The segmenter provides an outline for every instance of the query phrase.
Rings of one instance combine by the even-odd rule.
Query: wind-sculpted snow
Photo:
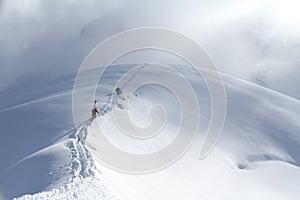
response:
[[[192,72],[181,66],[176,69],[191,74],[188,78],[198,95],[201,117],[198,135],[190,150],[174,164],[159,172],[135,178],[129,175],[121,175],[114,171],[103,168],[104,174],[108,174],[112,182],[117,182],[116,187],[124,197],[130,199],[134,198],[146,199],[150,196],[156,199],[184,199],[188,193],[189,199],[251,199],[296,199],[300,197],[297,188],[293,185],[298,185],[300,178],[300,158],[298,152],[300,152],[300,126],[298,122],[300,118],[300,104],[298,100],[260,86],[223,74],[227,95],[227,112],[226,121],[221,138],[213,152],[207,159],[199,160],[199,153],[204,134],[210,118],[209,96],[206,92],[205,83],[195,77]],[[116,124],[114,112],[109,112],[95,121],[88,129],[89,133],[87,137],[87,149],[100,161],[99,168],[103,163],[99,154],[105,153],[101,144],[102,137],[99,137],[99,129],[114,146],[130,153],[139,155],[158,151],[166,146],[173,140],[179,123],[178,116],[180,116],[177,103],[173,96],[163,87],[147,85],[138,89],[131,95],[126,93],[126,87],[123,88],[125,97],[130,99],[128,106],[125,110],[114,107],[121,118],[124,112],[129,112],[132,121],[141,127],[145,127],[149,122],[156,123],[155,120],[167,121],[159,135],[153,137],[140,140],[124,134],[123,130]],[[163,106],[168,114],[166,119],[158,113],[150,116],[149,109],[156,104]],[[128,182],[137,192],[129,193]],[[287,187],[280,181],[286,180],[291,186]],[[152,191],[164,191],[158,195],[154,195]],[[151,74],[143,74],[144,81]],[[127,130],[135,129],[127,123]],[[183,127],[187,132],[190,127]],[[193,190],[198,186],[203,189]],[[243,195],[252,191],[247,197]],[[134,166],[138,163],[128,163]]]
[[[35,200],[48,199],[63,200],[94,199],[98,199],[102,200],[107,199],[113,199],[112,195],[111,197],[107,192],[105,192],[106,188],[104,187],[99,179],[97,179],[89,177],[90,178],[82,179],[75,179],[70,183],[65,185],[65,186],[58,189],[54,189],[50,191],[41,192],[36,194],[30,195],[25,195],[21,197],[15,199],[22,200]]]
[[[116,195],[122,199],[196,199],[218,200],[240,199],[251,200],[255,199],[296,200],[300,198],[298,187],[300,183],[300,134],[300,104],[299,100],[236,78],[222,74],[227,94],[227,115],[222,135],[216,147],[206,159],[199,161],[199,152],[210,118],[210,98],[204,81],[195,75],[193,71],[183,66],[176,66],[176,70],[185,74],[196,92],[200,109],[200,124],[196,139],[189,150],[177,162],[162,170],[151,174],[141,175],[124,174],[104,166],[97,154],[104,149],[99,144],[99,128],[111,143],[122,150],[137,154],[151,153],[163,148],[173,140],[180,121],[176,99],[166,88],[148,85],[138,89],[130,96],[125,89],[136,76],[134,72],[122,87],[122,94],[120,98],[111,93],[118,79],[127,71],[136,65],[121,66],[113,66],[104,75],[104,79],[100,81],[96,96],[101,114],[92,122],[86,118],[77,131],[72,121],[70,101],[71,90],[59,90],[58,86],[73,83],[59,78],[47,97],[47,89],[39,88],[44,93],[42,99],[35,97],[17,100],[23,104],[21,105],[7,99],[3,105],[15,106],[0,112],[1,127],[5,134],[1,132],[0,149],[0,192],[5,200],[15,198],[23,199],[114,199]],[[161,134],[140,141],[123,133],[115,122],[114,111],[121,114],[128,110],[132,121],[141,127],[147,126],[152,120],[165,121]],[[157,104],[161,105],[168,114],[166,118],[158,112],[151,116],[148,109]],[[89,116],[91,110],[77,110]],[[139,74],[146,78],[151,74]],[[86,76],[86,87],[90,81]],[[128,106],[123,104],[129,99]],[[82,102],[90,105],[93,102]],[[23,88],[16,84],[15,88]],[[70,84],[63,88],[71,88]]]
[[[98,177],[96,177],[96,173],[100,173],[95,167],[93,159],[91,155],[87,150],[85,146],[85,140],[88,133],[86,128],[91,125],[91,121],[87,120],[78,130],[71,134],[69,139],[64,142],[64,146],[69,149],[68,150],[70,158],[69,163],[67,163],[63,166],[49,173],[50,178],[49,181],[53,183],[64,180],[61,187],[56,188],[48,191],[38,193],[31,195],[25,195],[21,197],[16,199],[21,200],[25,200],[52,199],[60,200],[83,199],[102,199],[100,200],[114,199],[114,197],[109,194],[107,190],[103,185]],[[69,177],[67,180],[64,178]]]
[[[71,159],[72,178],[82,177],[81,178],[91,177],[95,176],[95,168],[93,160],[90,154],[87,150],[84,145],[86,136],[88,134],[87,131],[87,127],[92,122],[88,121],[82,125],[74,135],[75,139],[72,139],[68,141],[66,146],[70,149]]]

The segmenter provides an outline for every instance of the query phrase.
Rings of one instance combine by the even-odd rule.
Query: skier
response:
[[[92,113],[92,119],[93,121],[96,117],[97,113],[99,114],[99,111],[97,107],[96,106],[96,102],[98,101],[95,100],[93,108],[91,111]]]
[[[115,91],[116,91],[117,95],[120,95],[122,92],[120,88],[118,86]]]

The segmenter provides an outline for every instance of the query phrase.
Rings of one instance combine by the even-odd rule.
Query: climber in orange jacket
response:
[[[99,111],[97,107],[96,106],[96,102],[98,101],[95,100],[93,108],[91,111],[92,113],[92,119],[93,121],[96,117],[98,112],[99,115]]]

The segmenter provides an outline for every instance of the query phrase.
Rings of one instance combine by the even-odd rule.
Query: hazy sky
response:
[[[291,0],[239,1],[235,0],[226,1],[222,0],[202,1],[198,0],[190,1],[138,1],[120,0],[116,1],[84,0],[79,1],[73,0],[1,0],[0,8],[0,89],[7,87],[17,78],[24,75],[31,77],[35,75],[49,77],[58,76],[62,74],[76,71],[85,57],[92,48],[107,37],[124,30],[131,28],[152,26],[169,28],[184,33],[205,47],[222,72],[255,82],[300,99],[300,14],[298,10],[300,3]]]

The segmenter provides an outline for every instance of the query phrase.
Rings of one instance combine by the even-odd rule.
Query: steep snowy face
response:
[[[196,94],[199,111],[193,110],[185,114],[191,118],[200,115],[200,119],[195,140],[183,155],[175,162],[158,171],[148,174],[139,175],[125,174],[114,170],[103,159],[102,154],[111,155],[102,144],[103,137],[118,149],[139,156],[158,152],[166,147],[176,139],[182,116],[179,98],[167,88],[156,84],[148,84],[138,88],[133,92],[129,92],[128,87],[140,78],[151,80],[154,74],[156,78],[167,79],[158,71],[142,71],[135,67],[146,67],[146,65],[126,65],[124,66],[112,66],[103,75],[96,92],[100,114],[93,122],[89,122],[90,110],[77,110],[83,114],[81,126],[76,130],[72,121],[71,111],[72,75],[56,78],[52,85],[38,89],[33,97],[20,98],[14,97],[12,90],[2,92],[2,94],[11,94],[11,101],[1,100],[12,107],[0,111],[3,130],[10,130],[11,134],[1,141],[0,191],[7,200],[16,197],[23,199],[113,199],[117,197],[121,199],[239,199],[299,199],[300,195],[297,187],[300,183],[300,160],[298,152],[300,151],[299,121],[300,117],[300,105],[299,101],[279,93],[224,74],[222,74],[227,94],[227,111],[226,120],[222,134],[212,153],[206,159],[200,160],[199,155],[211,117],[211,104],[205,81],[198,76],[193,69],[185,66],[173,67],[186,76]],[[112,94],[120,77],[126,72],[130,72],[125,81],[118,84],[122,91],[121,95]],[[143,139],[126,134],[129,130],[139,133]],[[181,127],[187,134],[192,128],[186,124]],[[85,77],[84,87],[89,88],[89,77]],[[115,154],[112,158],[118,160],[123,158]],[[186,100],[190,100],[190,95],[182,95]],[[129,166],[140,164],[135,162],[128,162]],[[93,101],[81,103],[92,105]],[[95,76],[95,71],[86,72]],[[22,89],[22,84],[13,87]],[[19,126],[11,126],[12,121]],[[127,113],[131,122],[127,121]],[[64,85],[62,90],[59,85]]]
[[[59,199],[63,200],[68,199],[70,200],[75,199],[100,199],[102,200],[115,199],[107,190],[99,177],[101,177],[95,166],[93,158],[85,146],[85,142],[87,134],[87,128],[92,123],[89,119],[87,122],[83,123],[77,131],[75,130],[69,135],[69,139],[36,153],[36,155],[30,156],[34,158],[41,154],[50,155],[57,152],[51,152],[57,150],[55,151],[61,152],[65,151],[70,157],[63,159],[62,163],[56,168],[52,166],[53,170],[48,175],[49,179],[48,180],[49,184],[45,191],[34,194],[28,194],[15,199],[21,200],[26,199]],[[57,145],[62,146],[66,149],[58,151],[58,150]],[[21,166],[24,166],[21,161]],[[48,148],[54,149],[52,151]]]
[[[145,199],[149,196],[159,199],[174,198],[172,199],[185,198],[188,193],[189,199],[198,199],[202,197],[206,199],[230,199],[234,198],[255,199],[273,198],[278,199],[294,199],[300,197],[294,184],[299,184],[300,176],[299,165],[300,137],[299,133],[300,127],[297,122],[300,117],[300,105],[299,101],[276,92],[224,74],[223,79],[226,87],[227,97],[227,109],[226,122],[220,139],[212,153],[205,159],[199,161],[199,154],[211,116],[210,98],[204,81],[197,77],[192,69],[182,66],[176,66],[177,70],[189,75],[188,78],[197,95],[201,118],[196,139],[190,148],[177,162],[158,172],[141,176],[128,175],[113,171],[114,166],[110,166],[105,158],[106,148],[103,144],[103,135],[115,147],[134,155],[140,156],[151,153],[156,153],[165,148],[175,139],[180,121],[180,105],[178,100],[168,88],[151,84],[139,88],[133,93],[127,94],[126,86],[122,87],[123,95],[116,104],[112,104],[111,112],[107,113],[96,120],[89,129],[86,144],[87,148],[98,162],[98,166],[104,174],[109,174],[110,180],[121,194],[127,198],[132,198],[137,195],[141,199]],[[163,125],[158,135],[154,132],[153,137],[138,139],[127,134],[129,130],[135,131],[131,123],[135,123],[138,127],[145,128],[148,136],[154,129],[146,129],[152,123]],[[132,122],[119,125],[115,115],[124,116],[126,111]],[[125,158],[117,154],[111,154],[113,158],[122,162]],[[150,109],[158,105],[164,107],[164,112]],[[152,74],[142,74],[143,81]],[[290,187],[284,186],[282,180],[289,182]],[[182,127],[186,132],[191,131],[189,126]],[[139,163],[127,161],[129,165],[139,165]],[[161,191],[160,195],[153,195],[154,191]],[[204,189],[197,192],[196,187]],[[165,159],[164,154],[159,159]],[[155,186],[159,182],[160,188]],[[132,189],[137,191],[129,193]],[[245,197],[243,193],[249,193]],[[126,85],[130,84],[131,79]]]
[[[300,139],[299,131],[300,129],[299,122],[298,124],[300,108],[299,100],[289,97],[268,89],[264,88],[239,80],[228,77],[226,79],[228,91],[227,96],[228,100],[227,115],[227,119],[224,130],[223,138],[220,142],[220,147],[226,152],[230,154],[240,168],[252,168],[254,163],[260,161],[277,160],[300,166],[300,158],[298,153],[300,149],[299,143]]]
[[[92,164],[90,155],[83,145],[84,139],[82,136],[86,134],[86,124],[82,125],[81,129],[76,130],[72,117],[71,102],[71,98],[74,75],[69,73],[68,75],[50,79],[40,80],[41,84],[34,85],[28,80],[18,80],[12,85],[1,93],[1,106],[0,115],[1,123],[0,158],[1,156],[0,169],[0,184],[1,200],[12,199],[27,194],[36,194],[23,197],[20,199],[76,199],[80,198],[95,199],[95,197],[105,199],[111,199],[111,196],[101,182],[93,163]],[[31,92],[22,92],[28,91],[31,86]]]
[[[195,71],[191,68],[183,66],[176,66],[177,71],[181,71],[187,78],[196,94],[199,110],[182,110],[180,99],[173,91],[163,85],[154,84],[146,84],[138,88],[133,92],[128,92],[127,87],[134,81],[132,77],[146,81],[154,76],[164,79],[169,78],[163,76],[159,77],[162,72],[158,71],[150,73],[145,71],[138,71],[139,75],[133,73],[126,83],[120,86],[123,92],[121,96],[116,96],[113,102],[108,105],[103,101],[104,107],[109,106],[111,111],[104,116],[99,118],[94,128],[100,127],[100,129],[94,131],[103,133],[108,139],[113,144],[124,150],[126,149],[130,152],[139,154],[159,151],[167,146],[176,138],[178,129],[181,128],[187,133],[193,131],[188,124],[182,124],[183,113],[191,120],[200,114],[199,128],[197,138],[197,143],[199,150],[204,139],[207,128],[210,122],[211,110],[210,97],[204,81],[195,75]],[[298,154],[300,137],[298,131],[300,127],[298,123],[300,108],[299,101],[279,93],[224,74],[223,77],[227,93],[227,113],[222,136],[216,148],[227,154],[232,160],[238,168],[251,168],[254,163],[259,161],[274,160],[282,161],[299,166],[300,162],[300,158]],[[129,134],[138,130],[142,139]],[[181,98],[185,98],[188,102],[193,100],[191,96],[185,95]],[[178,82],[173,84],[180,88]],[[160,125],[160,129],[154,128]],[[97,141],[89,141],[94,144]],[[142,138],[144,135],[151,136]],[[145,69],[146,65],[140,67]],[[156,107],[160,106],[163,110]],[[129,116],[129,122],[126,117]]]

